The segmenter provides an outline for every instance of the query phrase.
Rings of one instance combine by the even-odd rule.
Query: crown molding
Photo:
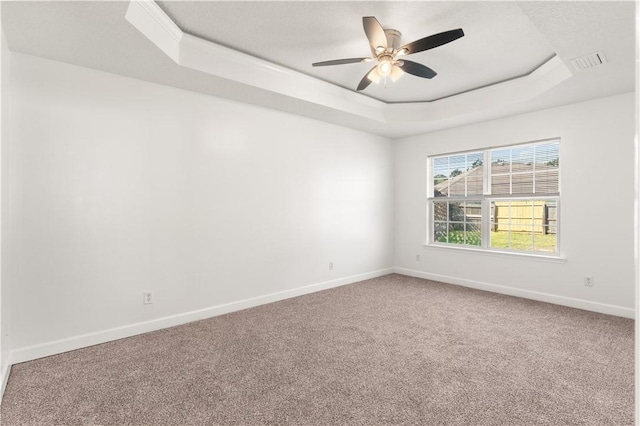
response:
[[[444,98],[431,101],[404,103],[386,103],[267,61],[185,33],[164,12],[153,0],[131,0],[124,18],[178,65],[290,98],[363,118],[381,124],[397,124],[405,122],[434,122],[455,120],[457,124],[465,124],[473,114],[481,111],[485,114],[509,104],[527,100],[546,92],[572,76],[572,72],[556,54],[529,74]]]
[[[153,0],[139,0],[137,1],[131,1],[126,13],[125,18],[174,61],[178,62],[180,47],[180,42],[184,33],[164,12]]]
[[[125,18],[146,37],[179,65],[283,95],[345,112],[380,122],[385,122],[384,111],[386,104],[377,100],[361,95],[301,73],[185,33],[179,29],[153,0],[131,0]]]

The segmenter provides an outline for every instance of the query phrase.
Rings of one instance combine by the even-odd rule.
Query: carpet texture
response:
[[[354,424],[495,425],[633,425],[634,396],[634,324],[631,320],[398,275],[390,275],[188,324],[20,364],[13,366],[1,409],[2,425],[96,425],[283,424],[307,425]]]

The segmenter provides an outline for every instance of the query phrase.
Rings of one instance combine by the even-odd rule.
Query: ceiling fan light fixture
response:
[[[389,76],[392,82],[396,82],[399,78],[401,78],[404,73],[404,72],[397,63],[392,67],[392,68]]]
[[[377,83],[388,78],[392,81],[396,81],[406,73],[419,77],[429,79],[434,78],[437,74],[434,70],[422,64],[407,60],[399,60],[398,57],[418,53],[438,47],[463,37],[465,32],[460,28],[432,35],[404,45],[400,46],[401,33],[394,29],[384,29],[376,18],[372,16],[366,16],[362,18],[365,35],[369,41],[372,57],[350,58],[318,62],[311,65],[318,66],[336,65],[366,62],[377,60],[378,62],[361,80],[356,89],[358,91],[364,90],[372,83]]]
[[[372,82],[376,84],[377,84],[381,81],[382,77],[377,68],[372,69],[379,72],[370,72],[367,76],[366,78]]]
[[[391,71],[392,65],[391,61],[387,59],[388,60],[381,60],[379,65],[378,67],[379,73],[383,76],[388,76]]]

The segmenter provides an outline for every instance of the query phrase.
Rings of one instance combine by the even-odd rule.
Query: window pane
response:
[[[481,223],[480,218],[472,218],[471,221],[466,223],[466,232],[465,236],[466,240],[466,244],[471,245],[479,246],[482,244],[481,227]]]
[[[546,224],[548,225],[547,234],[557,234],[557,201],[547,201],[545,204],[545,210]]]
[[[464,176],[458,176],[449,180],[450,184],[449,193],[452,196],[465,196],[465,181]]]
[[[447,235],[447,227],[448,227],[446,222],[435,222],[434,225],[434,236],[433,241],[435,242],[439,242],[444,243],[448,242]]]
[[[539,170],[541,165],[558,168],[559,166],[559,143],[555,141],[548,143],[535,146],[536,170]]]
[[[448,170],[447,175],[449,182],[448,195],[465,195],[465,182],[463,174],[465,167],[466,163],[464,154],[459,155],[449,156],[449,166]]]
[[[469,221],[480,220],[481,216],[481,203],[478,201],[467,201],[469,202],[459,203],[459,206],[462,210],[464,214],[464,220]]]
[[[449,195],[454,196],[466,196],[466,181],[465,177],[466,165],[466,154],[452,156],[450,157],[449,178]]]
[[[511,194],[533,194],[533,173],[526,173],[524,174],[516,174],[512,175],[512,185]]]
[[[493,215],[490,230],[490,247],[495,248],[526,251],[537,251],[551,253],[557,253],[557,221],[556,217],[557,205],[555,200],[518,200],[516,201],[492,201],[492,207]]]
[[[531,238],[531,234],[524,234],[516,232],[506,231],[498,231],[494,232],[491,232],[491,248],[514,250],[526,250],[530,251],[532,246]]]
[[[533,246],[532,239],[532,235],[529,233],[524,233],[505,231],[499,231],[491,233],[490,243],[492,248],[527,251],[531,251]]]
[[[434,190],[433,197],[446,196],[448,193],[448,181],[449,157],[438,157],[433,159],[433,168]]]
[[[490,247],[500,249],[509,249],[509,234],[508,230],[506,231],[494,231],[492,228],[490,236]]]
[[[510,230],[510,224],[508,220],[500,220],[492,224],[492,230],[495,231],[502,231],[506,232]]]
[[[533,251],[533,243],[532,234],[529,232],[511,232],[510,237],[510,248],[515,250],[528,251]]]
[[[448,167],[448,157],[434,157],[433,160],[434,171],[434,175],[438,173],[439,172],[445,172],[445,174]]]
[[[510,230],[513,232],[527,232],[531,233],[532,229],[532,224],[534,216],[534,209],[531,201],[512,201],[510,205],[509,213],[510,217]]]
[[[549,253],[557,253],[557,234],[549,232],[549,227],[544,227],[544,231],[540,233],[534,233],[534,250],[537,251]]]
[[[559,143],[555,141],[547,143],[509,147],[491,150],[491,194],[496,195],[513,194],[517,195],[534,194],[554,194],[560,192],[558,183],[559,177],[558,171],[559,167]]]
[[[481,195],[483,192],[483,165],[479,165],[471,168],[468,172],[466,176],[467,184],[467,195]]]
[[[471,200],[467,201],[433,201],[432,206],[434,218],[433,229],[433,242],[456,244],[473,245],[481,246],[482,242],[481,233],[482,203],[478,200]]]
[[[448,202],[435,202],[434,200],[433,205],[433,210],[434,220],[437,221],[447,221],[447,214]]]
[[[466,177],[467,195],[479,195],[483,193],[483,160],[484,156],[483,152],[467,153],[467,168]]]
[[[465,226],[464,222],[451,222],[449,226],[449,244],[465,244]]]
[[[500,149],[492,150],[491,153],[492,173],[510,173],[511,153],[509,148],[505,149]]]
[[[534,146],[524,146],[520,147],[514,147],[511,154],[512,160],[512,173],[522,172],[529,171],[533,171],[534,155]]]
[[[442,197],[447,195],[448,191],[448,182],[446,178],[440,178],[436,177],[435,179],[434,177],[434,192],[433,196],[436,197]]]
[[[465,214],[465,202],[449,202],[449,221],[464,222]]]
[[[463,173],[466,163],[464,154],[459,155],[454,155],[449,157],[449,169],[448,177],[451,178],[455,177]]]
[[[535,189],[536,193],[555,193],[559,192],[559,173],[557,168],[552,168],[548,166],[542,166],[543,171],[539,171],[535,173]]]
[[[510,194],[511,188],[511,176],[507,174],[508,175],[492,175],[491,180],[491,194],[496,195],[505,195]]]
[[[483,152],[476,152],[472,153],[468,153],[467,156],[467,169],[472,169],[480,167],[483,165],[483,160],[484,156]]]
[[[507,231],[509,230],[509,215],[508,202],[492,202],[491,205],[492,217],[491,219],[494,230]]]
[[[433,197],[480,195],[483,191],[483,152],[472,152],[440,157],[434,157],[432,161],[433,168],[432,173],[433,184],[434,190]]]

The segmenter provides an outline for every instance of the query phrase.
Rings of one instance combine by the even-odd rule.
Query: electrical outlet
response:
[[[329,262],[329,270],[333,270],[334,269],[334,265],[333,262]]]
[[[151,292],[143,292],[143,304],[152,304],[153,302],[153,293]]]
[[[415,260],[417,261],[421,261],[421,258],[419,254],[416,254],[416,256]]]
[[[584,283],[585,286],[589,287],[593,287],[594,285],[594,280],[592,276],[585,276]]]

